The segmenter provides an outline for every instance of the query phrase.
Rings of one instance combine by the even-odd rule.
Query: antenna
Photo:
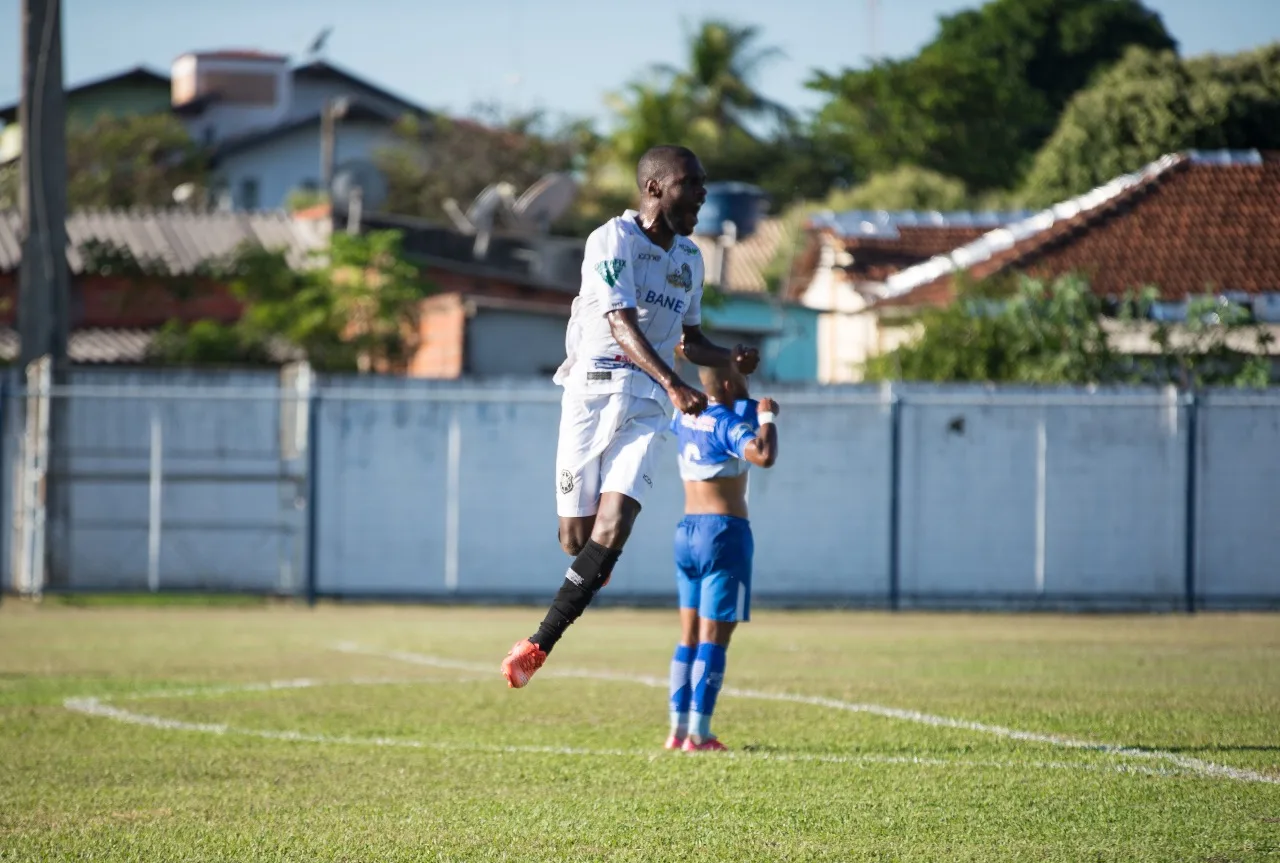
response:
[[[572,204],[578,192],[578,183],[567,173],[553,173],[544,176],[527,189],[512,207],[512,220],[516,230],[534,232],[544,234],[549,233],[550,226],[565,213]]]
[[[308,58],[314,58],[319,56],[322,52],[333,30],[332,25],[321,30],[308,46],[305,53]]]
[[[494,223],[499,211],[504,205],[505,199],[510,197],[513,191],[509,183],[497,183],[486,187],[475,199],[465,215],[465,219],[471,226],[471,231],[476,237],[472,255],[478,259],[485,257]]]

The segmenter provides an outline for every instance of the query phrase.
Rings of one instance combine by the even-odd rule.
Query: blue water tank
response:
[[[720,236],[723,232],[723,223],[730,220],[735,224],[737,239],[743,239],[752,234],[767,208],[767,197],[763,190],[756,186],[738,182],[719,182],[708,184],[706,199],[700,211],[695,233],[706,236]]]

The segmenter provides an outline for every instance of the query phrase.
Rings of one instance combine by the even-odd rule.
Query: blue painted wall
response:
[[[723,303],[717,307],[704,307],[704,318],[708,331],[721,330],[760,334],[761,360],[760,378],[768,380],[799,383],[816,382],[818,365],[818,311],[801,305],[788,303],[776,304],[763,295],[735,293],[726,295]]]

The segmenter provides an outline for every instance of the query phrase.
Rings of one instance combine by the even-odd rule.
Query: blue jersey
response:
[[[758,425],[755,400],[742,400],[735,403],[732,409],[720,404],[711,404],[700,414],[695,416],[678,412],[672,417],[671,430],[677,435],[679,454],[678,459],[682,480],[698,481],[743,475],[749,467],[744,455],[745,446],[757,437]]]

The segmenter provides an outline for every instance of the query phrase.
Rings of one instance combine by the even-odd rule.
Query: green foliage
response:
[[[173,192],[179,186],[191,182],[196,188],[198,197],[209,185],[209,174],[205,154],[192,140],[179,119],[170,114],[119,116],[103,116],[89,124],[70,123],[67,130],[67,200],[69,209],[149,207],[171,207],[174,203]],[[0,207],[18,206],[19,172],[14,164],[0,173]]]
[[[830,191],[821,201],[806,200],[793,203],[779,216],[783,229],[783,236],[774,255],[763,273],[771,291],[777,292],[789,275],[794,261],[806,242],[806,224],[813,215],[826,210],[837,212],[856,209],[867,210],[956,210],[973,206],[973,200],[962,182],[930,170],[913,166],[903,166],[883,173],[873,175],[863,183],[848,189]]]
[[[1219,299],[1190,303],[1186,324],[1150,323],[1145,320],[1157,293],[1151,287],[1124,297],[1114,311],[1079,278],[1066,275],[1049,284],[1020,276],[1012,289],[997,283],[962,284],[957,301],[945,307],[926,310],[910,323],[922,327],[919,337],[868,361],[863,368],[865,380],[1055,384],[1171,383],[1185,387],[1212,385],[1265,386],[1272,375],[1264,351],[1272,340],[1269,331],[1253,323],[1243,308]],[[1114,345],[1115,337],[1128,333],[1146,337],[1155,350],[1147,356],[1126,356]]]
[[[1192,148],[1274,148],[1280,146],[1280,43],[1266,48],[1227,57],[1210,56],[1183,61],[1170,52],[1157,53],[1136,48],[1092,86],[1075,97],[1065,111],[1055,132],[1037,157],[1026,183],[1027,197],[1043,205],[1086,191],[1169,153]]]
[[[298,188],[291,191],[286,198],[285,209],[290,212],[294,213],[329,202],[329,196],[324,190],[313,188]]]
[[[399,231],[379,231],[361,235],[333,234],[327,253],[313,267],[293,269],[284,252],[252,245],[239,249],[221,273],[234,295],[246,305],[242,318],[232,326],[203,321],[187,326],[172,322],[152,347],[157,363],[261,363],[285,350],[300,352],[317,369],[331,371],[366,370],[380,364],[396,365],[406,360],[414,346],[416,302],[428,293],[416,267],[404,258]]]
[[[943,211],[963,209],[971,205],[971,196],[962,181],[925,168],[907,165],[881,173],[873,174],[864,182],[847,190],[833,192],[827,197],[826,208],[834,211],[849,210],[894,210]]]
[[[996,0],[976,9],[941,18],[938,36],[914,58],[876,61],[869,69],[816,74],[808,86],[831,97],[817,117],[824,138],[842,141],[861,172],[883,171],[901,164],[919,165],[960,179],[973,189],[1007,188],[1016,183],[1035,151],[1053,130],[1058,114],[1069,98],[1100,71],[1120,59],[1128,46],[1136,44],[1162,50],[1176,47],[1157,16],[1135,0]]]
[[[519,193],[549,171],[574,171],[583,167],[599,141],[584,121],[571,121],[555,127],[542,111],[508,116],[492,107],[480,106],[474,118],[452,119],[440,116],[426,122],[408,118],[397,124],[395,142],[375,153],[374,162],[387,179],[389,195],[385,207],[390,212],[439,220],[447,219],[443,202],[452,198],[463,211],[484,188],[495,182],[510,182]]]
[[[753,82],[763,64],[781,55],[777,48],[758,45],[760,29],[709,19],[687,36],[686,60],[682,68],[658,67],[607,98],[616,120],[608,138],[607,159],[614,170],[602,172],[613,180],[615,190],[634,199],[634,166],[644,151],[655,145],[681,143],[698,153],[711,179],[734,180],[757,184],[777,200],[824,195],[834,180],[849,171],[850,159],[828,140],[816,136],[810,125],[797,119],[787,109],[763,96]]]

